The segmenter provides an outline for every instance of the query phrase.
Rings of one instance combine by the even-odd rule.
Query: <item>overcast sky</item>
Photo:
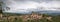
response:
[[[9,7],[11,9],[7,11],[4,12],[27,12],[34,11],[38,10],[36,11],[43,10],[49,10],[60,11],[60,1],[58,0],[3,0],[3,1],[5,4],[6,5],[2,7],[4,8]],[[6,8],[6,10],[7,10],[7,9]]]

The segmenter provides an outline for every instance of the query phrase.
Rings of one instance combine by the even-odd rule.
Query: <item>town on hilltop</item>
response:
[[[33,13],[30,15],[18,15],[20,16],[16,15],[9,15],[11,16],[7,15],[0,14],[0,21],[5,22],[3,21],[8,22],[55,22],[53,19],[58,17],[51,16],[47,14],[43,14]]]

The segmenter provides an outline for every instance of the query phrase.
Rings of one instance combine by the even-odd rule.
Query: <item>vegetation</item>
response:
[[[17,17],[16,18],[14,18],[15,17],[15,15],[9,17],[11,17],[11,19],[10,20],[5,17],[5,20],[4,17],[2,19],[0,19],[0,22],[60,22],[60,15],[57,16],[52,16],[52,21],[47,20],[46,18],[42,18],[42,19],[34,19],[34,20],[31,20],[31,19],[26,21],[23,21],[25,19],[24,17],[26,17],[26,15],[24,15],[25,16],[21,15],[21,17],[20,17],[17,15]],[[44,17],[46,16],[46,17],[49,17],[49,15],[48,14],[44,14]],[[27,15],[27,16],[30,16],[30,15]],[[14,16],[14,17],[13,16]],[[23,16],[23,17],[22,16]],[[29,18],[29,17],[28,17]],[[11,21],[12,20],[12,21]]]
[[[2,8],[1,10],[3,2],[0,2],[0,13],[2,13]]]

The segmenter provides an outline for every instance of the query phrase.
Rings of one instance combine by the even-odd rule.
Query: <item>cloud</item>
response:
[[[60,2],[58,1],[52,1],[50,2],[51,1],[47,2],[44,1],[39,3],[39,2],[32,1],[28,1],[20,2],[12,0],[7,0],[6,3],[7,7],[8,7],[12,8],[8,11],[5,12],[27,12],[34,11],[38,10],[36,11],[43,10],[56,10],[54,11],[59,10],[56,8],[60,8]]]
[[[28,2],[29,1],[22,3],[20,2],[20,3],[17,3],[15,1],[9,0],[9,2],[7,2],[7,7],[10,7],[11,8],[9,11],[5,11],[5,12],[29,12],[29,11],[26,11],[26,9],[28,9],[28,8],[36,8],[37,6],[36,4],[39,4],[35,2],[31,1]],[[11,4],[9,5],[9,4]],[[10,1],[11,1],[11,2]],[[10,3],[9,2],[10,2]]]
[[[40,7],[42,7],[46,9],[47,10],[54,10],[52,9],[57,10],[57,8],[60,8],[60,2],[56,1],[51,1],[53,2],[47,2],[49,3],[45,2],[40,3]]]

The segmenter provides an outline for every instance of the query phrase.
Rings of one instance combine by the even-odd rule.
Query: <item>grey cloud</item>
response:
[[[52,0],[13,0],[16,1],[30,1],[41,2],[45,2],[54,1]]]
[[[38,3],[42,2],[46,2],[57,1],[55,0],[14,0],[14,3],[16,1],[17,2],[21,2],[19,1],[23,2],[25,1],[29,1],[40,2]],[[31,8],[30,10],[32,10]],[[48,4],[48,3],[47,2],[47,4]],[[40,9],[40,8],[39,7],[39,9]],[[35,10],[35,9],[34,8],[34,10]],[[36,10],[37,10],[37,9],[36,8]],[[18,12],[18,11],[17,10],[17,12]],[[24,12],[25,12],[25,11],[24,10]]]

